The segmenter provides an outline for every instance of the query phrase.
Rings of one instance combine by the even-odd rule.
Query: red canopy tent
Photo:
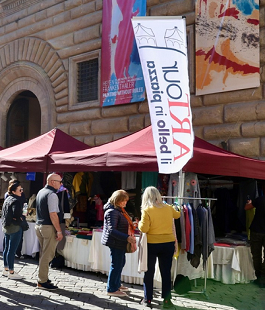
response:
[[[74,138],[59,129],[55,128],[50,131],[40,136],[15,146],[4,149],[0,151],[0,171],[7,172],[46,172],[50,171],[48,164],[48,155],[54,153],[71,152],[83,150],[90,148],[86,144]]]
[[[107,144],[82,151],[60,154],[51,154],[49,166],[52,170],[59,171],[70,171],[68,172],[80,171],[158,171],[157,160],[154,145],[151,126],[128,136]],[[264,179],[265,175],[265,162],[245,157],[226,151],[207,142],[195,136],[193,157],[183,168],[184,171],[188,171],[196,173],[246,177],[251,178]]]

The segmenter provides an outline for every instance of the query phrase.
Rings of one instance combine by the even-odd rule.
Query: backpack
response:
[[[64,257],[61,255],[57,253],[56,253],[54,258],[53,259],[50,263],[50,267],[52,268],[56,268],[60,269],[64,267],[65,266],[64,261]]]
[[[185,276],[178,274],[174,282],[174,291],[178,294],[180,295],[188,293],[190,290],[191,292],[191,286],[189,278],[186,276]]]

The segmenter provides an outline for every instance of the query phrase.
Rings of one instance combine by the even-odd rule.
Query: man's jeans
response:
[[[107,284],[107,292],[116,292],[121,286],[121,276],[122,270],[125,264],[125,250],[122,250],[114,248],[110,248],[111,259],[111,263]]]

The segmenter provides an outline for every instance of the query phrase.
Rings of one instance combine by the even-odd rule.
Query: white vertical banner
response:
[[[190,97],[188,71],[187,44],[186,33],[186,23],[185,18],[179,17],[134,17],[132,21],[134,32],[139,53],[146,87],[154,141],[160,173],[174,173],[180,171],[192,156],[193,152],[193,147],[194,135],[192,127],[192,117],[190,105]]]

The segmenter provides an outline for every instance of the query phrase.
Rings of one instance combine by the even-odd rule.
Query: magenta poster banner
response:
[[[145,16],[146,12],[146,0],[103,0],[102,41],[101,66],[101,106],[110,106],[142,101],[145,99],[145,91],[144,80],[141,65],[132,27],[131,19],[136,16]]]

